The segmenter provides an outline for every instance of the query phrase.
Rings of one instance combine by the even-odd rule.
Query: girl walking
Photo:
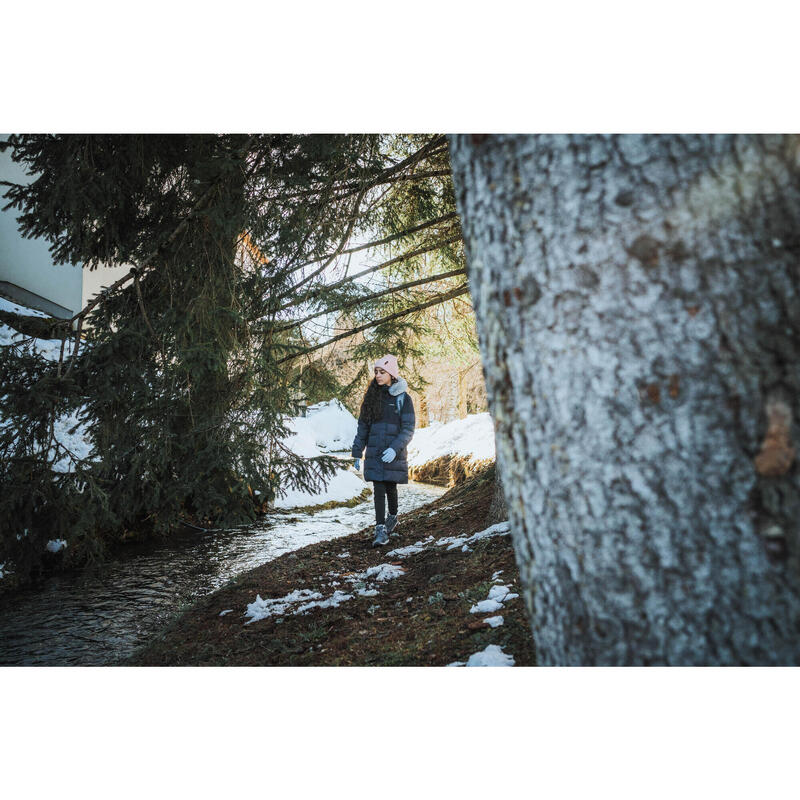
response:
[[[366,446],[366,455],[364,463],[364,480],[373,482],[376,523],[373,547],[388,543],[388,536],[396,526],[398,508],[397,483],[408,484],[407,459],[407,445],[412,439],[415,427],[415,413],[411,398],[407,393],[407,382],[399,376],[398,362],[394,355],[386,354],[374,363],[374,376],[365,393],[359,414],[357,431],[350,454],[356,459],[355,469],[359,471],[362,454]],[[388,499],[389,516],[385,518],[385,506]]]

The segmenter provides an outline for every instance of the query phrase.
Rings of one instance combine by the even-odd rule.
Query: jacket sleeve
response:
[[[415,428],[415,413],[412,401],[410,395],[406,393],[402,408],[401,417],[400,430],[389,446],[398,453],[409,444],[413,436]]]
[[[359,416],[356,435],[351,448],[351,455],[355,458],[361,458],[369,435],[370,425]]]

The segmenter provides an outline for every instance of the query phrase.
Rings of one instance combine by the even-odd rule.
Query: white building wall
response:
[[[91,271],[83,269],[81,265],[55,264],[49,250],[49,243],[43,239],[25,239],[19,231],[16,209],[1,210],[9,201],[3,198],[5,187],[0,187],[0,293],[11,295],[12,299],[56,316],[66,318],[72,316],[83,308],[90,298],[104,287],[110,285],[129,271],[129,266],[101,267]],[[10,149],[0,154],[0,179],[18,183],[29,183],[34,178],[25,172],[22,166],[12,161]],[[0,135],[0,139],[6,139],[8,135]]]

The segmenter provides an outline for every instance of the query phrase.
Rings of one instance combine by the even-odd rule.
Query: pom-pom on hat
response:
[[[379,367],[386,371],[394,378],[399,378],[399,369],[397,359],[394,355],[388,354],[380,358],[375,362],[373,367]]]

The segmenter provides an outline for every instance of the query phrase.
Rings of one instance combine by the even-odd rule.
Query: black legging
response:
[[[389,514],[397,515],[398,506],[397,483],[389,481],[373,481],[376,524],[385,524],[385,498],[388,498],[388,506]]]

